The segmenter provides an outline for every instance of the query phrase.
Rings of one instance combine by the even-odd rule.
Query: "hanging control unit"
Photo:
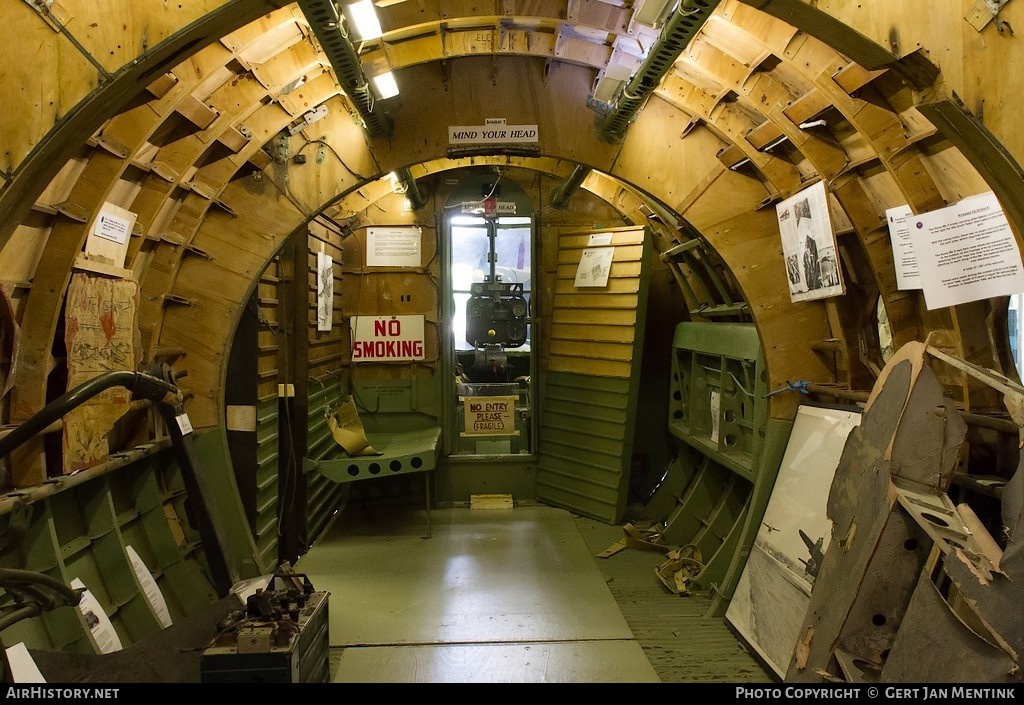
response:
[[[527,338],[528,300],[523,296],[523,283],[506,283],[497,278],[493,281],[487,276],[487,281],[472,283],[471,288],[471,295],[467,302],[466,314],[467,318],[466,333],[466,341],[477,347],[496,345],[505,348],[514,348],[522,346]]]
[[[524,288],[522,283],[503,282],[496,272],[496,261],[495,240],[497,235],[496,214],[492,209],[484,215],[489,243],[488,258],[490,273],[484,276],[484,282],[472,282],[466,310],[466,341],[478,349],[517,348],[525,344],[528,336],[527,328],[529,312],[528,300],[524,297]]]

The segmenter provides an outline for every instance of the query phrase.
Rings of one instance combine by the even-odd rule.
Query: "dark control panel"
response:
[[[527,341],[527,325],[529,313],[528,300],[523,296],[523,283],[507,283],[499,281],[474,282],[471,286],[471,296],[467,302],[466,315],[466,341],[476,347],[491,345],[499,345],[506,348],[521,347]]]

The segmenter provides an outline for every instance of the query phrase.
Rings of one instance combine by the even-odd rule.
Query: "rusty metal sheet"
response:
[[[947,683],[985,682],[990,683],[1005,682],[1016,667],[1014,660],[986,636],[970,628],[966,622],[955,614],[950,604],[943,597],[927,572],[922,572],[911,602],[903,618],[901,628],[881,672],[881,680],[886,682]]]
[[[824,559],[786,680],[810,682],[843,678],[837,671],[837,650],[879,664],[895,639],[931,541],[925,531],[896,503],[898,493],[893,479],[910,486],[948,487],[953,470],[957,467],[967,428],[960,416],[948,407],[949,401],[926,362],[924,344],[907,344],[890,360],[871,393],[860,426],[851,432],[829,491],[828,514],[833,523],[832,548]]]

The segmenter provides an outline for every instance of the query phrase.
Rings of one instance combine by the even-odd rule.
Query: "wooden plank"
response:
[[[598,324],[602,324],[631,327],[634,323],[636,318],[635,310],[627,309],[616,310],[600,309],[561,308],[552,311],[552,319],[557,319],[561,325],[579,325],[588,326]]]
[[[514,504],[512,494],[475,494],[470,496],[470,509],[476,510],[493,509],[514,509]]]
[[[733,169],[749,159],[746,154],[738,145],[732,144],[721,149],[716,155],[720,162],[728,168]]]
[[[573,0],[569,2],[568,11],[569,21],[588,27],[598,28],[614,34],[625,34],[628,30],[629,21],[632,16],[631,9],[596,0]]]
[[[559,334],[552,334],[549,343],[549,354],[553,357],[557,356],[572,357],[585,357],[593,359],[611,360],[628,362],[632,359],[633,349],[633,340],[617,343],[593,340],[594,339],[564,338]]]
[[[643,244],[629,245],[616,245],[612,244],[607,247],[614,247],[614,253],[613,262],[638,261],[643,257]],[[558,263],[571,263],[578,264],[581,254],[587,248],[582,248],[567,247],[564,249],[560,249],[558,258],[557,259]]]
[[[167,72],[162,75],[147,85],[146,90],[156,98],[162,98],[177,84],[179,79],[171,72]]]
[[[602,288],[603,293],[610,294],[636,294],[639,290],[639,284],[635,277],[629,277],[616,273],[620,276],[610,276],[607,285]],[[576,287],[574,281],[569,279],[557,279],[554,288],[556,293],[583,293],[587,292],[587,288],[580,288]]]
[[[615,294],[603,295],[599,293],[580,293],[573,295],[566,294],[558,298],[555,311],[574,308],[605,309],[614,309],[635,310],[637,297],[632,294]],[[576,291],[581,292],[585,289],[577,289]]]
[[[783,113],[795,124],[799,125],[818,116],[826,110],[834,107],[829,98],[817,89],[813,89],[795,100],[787,107],[783,109]]]
[[[620,343],[631,343],[633,339],[632,327],[620,325],[603,325],[603,319],[601,323],[589,325],[568,324],[562,321],[559,327],[559,335],[568,340],[587,340],[599,342]]]
[[[763,150],[775,144],[785,136],[783,132],[776,123],[771,120],[766,120],[765,122],[749,131],[746,136],[747,141],[756,149]]]
[[[99,261],[91,260],[83,256],[79,256],[75,258],[74,269],[84,272],[117,278],[130,279],[132,275],[132,271],[128,269]]]
[[[236,127],[228,127],[217,135],[217,140],[236,153],[242,151],[248,144],[251,139],[243,135]]]
[[[548,370],[555,372],[560,372],[582,374],[595,377],[602,377],[628,379],[632,376],[632,363],[626,362],[564,357],[557,358],[551,358],[548,364]]]
[[[175,111],[181,115],[194,125],[200,129],[207,129],[214,121],[218,116],[217,111],[191,95],[187,95],[179,103],[175,105]]]
[[[887,72],[886,68],[871,70],[865,68],[856,63],[850,63],[834,74],[833,79],[845,92],[851,94]]]

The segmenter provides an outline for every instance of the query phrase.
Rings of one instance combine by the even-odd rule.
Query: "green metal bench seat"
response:
[[[424,473],[427,537],[431,537],[431,479],[429,473],[436,468],[440,455],[441,427],[435,426],[407,430],[366,432],[366,438],[379,455],[350,455],[333,439],[321,412],[319,419],[313,424],[309,451],[303,461],[304,473],[314,472],[331,481],[338,483],[346,483],[404,474]]]
[[[304,458],[304,469],[308,471],[315,470],[332,481],[342,483],[393,475],[430,471],[436,467],[440,453],[440,427],[429,427],[424,429],[395,432],[383,432],[367,433],[367,440],[381,455],[350,456],[337,444],[329,445],[318,458]]]

